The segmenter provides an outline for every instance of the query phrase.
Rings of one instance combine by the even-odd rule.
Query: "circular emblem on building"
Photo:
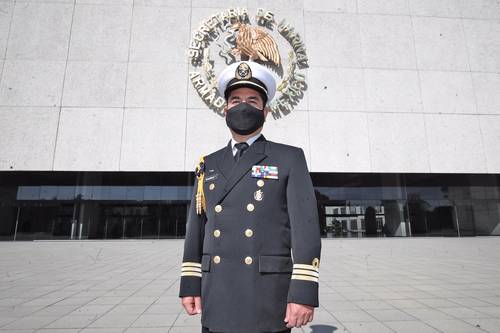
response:
[[[224,116],[225,101],[223,95],[217,88],[217,76],[225,67],[235,62],[244,60],[256,62],[267,67],[274,73],[277,84],[277,94],[270,103],[271,114],[276,118],[289,114],[304,96],[304,92],[307,88],[305,70],[308,66],[308,60],[304,43],[297,30],[284,18],[278,20],[273,12],[260,8],[256,12],[254,16],[250,16],[246,8],[231,8],[211,15],[201,22],[197,30],[193,32],[188,49],[188,57],[190,64],[190,80],[195,90],[204,103],[219,115]],[[252,77],[251,68],[246,64],[236,69],[235,77],[242,79]]]

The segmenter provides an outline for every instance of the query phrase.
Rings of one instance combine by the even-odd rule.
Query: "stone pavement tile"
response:
[[[119,315],[126,315],[130,314],[132,315],[134,314],[139,315],[143,313],[149,306],[150,305],[144,304],[120,304],[115,306],[106,314]]]
[[[60,301],[64,299],[62,298],[55,298],[43,297],[39,297],[23,303],[23,305],[28,306],[34,306],[41,305],[46,306],[50,305],[55,304]]]
[[[458,298],[454,297],[456,298],[448,298],[450,301],[463,306],[470,307],[492,306],[492,303],[486,298],[479,299],[471,297],[464,297]]]
[[[389,291],[391,292],[376,292],[372,293],[376,298],[384,300],[399,299],[404,299],[408,298],[407,296],[403,296],[401,292]]]
[[[490,318],[491,319],[482,318],[478,319],[474,318],[476,319],[465,319],[463,320],[474,326],[486,331],[490,333],[500,333],[500,319],[496,319]]]
[[[433,291],[421,291],[415,290],[417,291],[407,291],[399,292],[401,298],[408,299],[406,298],[415,299],[424,299],[431,298],[434,296],[430,293],[433,293]]]
[[[106,314],[93,322],[87,327],[106,328],[126,328],[130,326],[136,319],[139,315],[123,314]]]
[[[188,315],[187,313],[183,312],[177,317],[177,318],[173,326],[196,326],[201,325],[201,317],[199,314],[193,315]]]
[[[418,299],[417,301],[429,307],[433,308],[452,307],[457,307],[457,304],[447,299],[441,298],[428,298],[424,299]]]
[[[451,282],[444,286],[444,289],[449,290],[451,290],[460,291],[465,289],[468,288],[468,285],[454,283],[450,281]]]
[[[115,305],[120,303],[127,298],[124,297],[99,297],[89,301],[83,304],[92,305]]]
[[[393,291],[399,292],[406,291],[413,291],[417,290],[412,286],[406,285],[407,284],[402,284],[400,285],[396,285],[386,286],[387,289]]]
[[[385,326],[381,323],[377,322],[362,322],[358,323],[350,322],[349,323],[345,323],[345,327],[347,328],[350,333],[391,333],[394,331],[393,330]]]
[[[436,291],[431,291],[427,292],[428,294],[427,298],[435,297],[440,298],[445,298],[458,297],[456,296],[462,297],[466,297],[467,295],[461,292],[453,290],[438,290]]]
[[[378,298],[378,297],[370,293],[359,291],[355,292],[340,292],[340,293],[345,299],[353,301],[362,300],[374,300]]]
[[[368,300],[364,301],[354,301],[353,303],[358,307],[364,310],[372,309],[376,310],[389,309],[394,309],[394,306],[385,301],[379,300]]]
[[[428,308],[425,305],[415,300],[409,299],[400,299],[396,300],[384,300],[389,304],[390,304],[396,308],[401,309],[405,309],[424,308]]]
[[[73,311],[80,306],[70,305],[61,306],[55,305],[51,305],[53,306],[48,306],[41,309],[33,313],[32,315],[39,316],[52,316],[61,317]]]
[[[320,302],[328,300],[346,300],[346,298],[338,293],[327,293],[325,294],[320,294],[319,299],[320,297]]]
[[[150,305],[154,303],[157,300],[158,296],[143,297],[139,297],[131,296],[122,302],[121,304],[128,305],[132,305],[145,304]]]
[[[418,284],[413,286],[418,290],[423,291],[435,291],[442,290],[444,289],[446,285],[432,284],[431,285],[427,284]]]
[[[11,297],[7,297],[9,298],[3,298],[0,300],[1,302],[2,307],[11,306],[18,306],[25,305],[25,303],[33,299],[31,298]],[[29,306],[36,306],[33,304]]]
[[[444,333],[480,333],[480,332],[484,333],[484,331],[468,323],[461,321],[457,319],[451,320],[426,320],[425,322],[429,325]]]
[[[147,308],[147,309],[144,314],[177,314],[182,310],[182,306],[180,302],[176,302],[174,303],[166,303],[160,304],[156,303]]]
[[[368,293],[379,292],[390,292],[395,291],[382,286],[370,286],[360,285],[356,285],[356,286],[358,289]]]
[[[176,320],[177,316],[176,314],[142,314],[130,327],[141,327],[145,328],[154,327],[169,327],[174,324],[175,320]]]
[[[134,294],[137,291],[133,290],[127,289],[122,289],[120,290],[117,289],[109,291],[102,295],[102,297],[120,297],[127,298]]]
[[[94,299],[98,297],[103,296],[105,293],[105,291],[99,290],[85,290],[76,293],[72,296],[71,297],[85,298],[90,299]]]
[[[17,317],[10,317],[2,315],[0,315],[0,330],[1,328],[1,327],[10,323],[14,321],[20,319]]]
[[[425,308],[422,308],[418,309],[405,309],[405,312],[414,317],[423,321],[432,320],[440,320],[453,319],[453,317],[449,315],[435,309]]]
[[[327,286],[334,287],[334,288],[339,287],[352,286],[352,285],[349,281],[341,280],[335,280],[333,281],[328,281],[327,283],[326,281],[324,286],[320,286],[320,290],[321,289]],[[323,271],[322,273],[322,277],[324,275]]]
[[[377,321],[377,320],[366,312],[361,310],[347,310],[337,311],[333,310],[331,312],[334,317],[338,319],[338,321],[342,323],[349,322],[370,322]]]
[[[97,299],[94,297],[72,297],[70,298],[64,299],[56,303],[56,305],[60,306],[65,305],[82,305],[90,303],[88,302],[93,302]]]
[[[44,329],[36,330],[37,333],[39,332],[48,333],[77,333],[81,330],[79,329],[68,329],[62,328],[64,329],[58,329],[50,328],[48,329]]]
[[[335,291],[341,294],[348,293],[355,293],[360,292],[360,288],[352,285],[348,286],[339,286],[335,288]]]
[[[326,309],[327,310],[333,311],[338,310],[357,310],[359,309],[354,302],[347,301],[343,300],[329,300],[327,301],[320,301],[320,307],[322,307]]]
[[[500,318],[500,306],[491,306],[487,307],[470,307],[475,310],[491,316],[496,318]]]
[[[371,309],[373,310],[366,310],[368,313],[380,321],[384,322],[387,321],[398,321],[411,320],[409,321],[415,320],[415,318],[400,310],[395,309],[375,310]]]
[[[475,297],[479,298],[491,296],[494,291],[486,290],[471,289],[469,290],[464,290],[460,292],[462,294],[466,296]],[[452,296],[449,297],[453,297],[453,294]]]
[[[79,332],[84,333],[121,333],[125,332],[126,329],[124,328],[85,328]]]
[[[105,305],[84,305],[79,307],[75,309],[69,314],[74,315],[102,315],[104,314],[112,308],[115,306],[113,305],[107,304]]]
[[[42,306],[26,306],[20,305],[18,306],[4,306],[0,307],[0,318],[5,317],[23,317],[33,313],[39,310],[45,308]]]
[[[309,324],[314,325],[318,325],[322,324],[323,325],[327,324],[338,323],[337,319],[328,311],[326,311],[320,308],[319,310],[315,308],[313,321]]]
[[[98,315],[68,315],[62,317],[46,326],[45,328],[57,329],[68,328],[81,329],[87,326],[94,321],[100,316]]]
[[[172,333],[200,333],[201,331],[201,326],[185,326],[183,327],[173,327],[167,332]],[[140,333],[143,331],[137,331],[139,330],[133,331],[131,331],[127,330],[126,333]]]
[[[436,333],[440,332],[420,321],[392,321],[384,323],[396,332],[401,333]]]
[[[66,298],[75,296],[75,298],[78,294],[73,291],[65,290],[56,290],[49,293],[43,295],[43,297],[51,298],[64,299]],[[91,295],[86,295],[89,296]]]
[[[35,329],[43,327],[54,321],[60,317],[38,316],[26,316],[18,319],[6,325],[2,326],[2,330],[9,329],[13,330],[22,329]]]
[[[482,300],[491,304],[500,306],[500,296],[491,296],[487,297],[483,297]],[[480,306],[482,305],[477,305]],[[499,278],[500,280],[500,277]]]
[[[490,318],[491,316],[487,314],[468,308],[462,307],[450,307],[448,308],[440,308],[440,311],[444,312],[458,319],[480,318]]]

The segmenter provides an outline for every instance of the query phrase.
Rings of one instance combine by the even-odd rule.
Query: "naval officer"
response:
[[[300,327],[312,321],[314,310],[318,305],[318,290],[321,243],[316,199],[302,148],[268,141],[261,132],[269,109],[268,104],[276,93],[276,84],[272,74],[266,67],[250,61],[241,61],[228,66],[218,77],[219,91],[224,94],[227,104],[224,110],[226,123],[230,130],[232,138],[225,147],[201,158],[196,170],[196,178],[186,229],[179,295],[186,312],[191,315],[201,313],[202,332],[256,333],[261,332],[290,332],[292,327]]]

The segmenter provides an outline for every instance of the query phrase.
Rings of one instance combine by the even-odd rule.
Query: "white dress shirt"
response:
[[[232,138],[231,141],[232,150],[233,156],[235,156],[238,149],[235,146],[236,143],[239,143],[233,139],[235,138]],[[259,133],[254,136],[249,138],[246,142],[249,146],[262,134],[260,133]]]

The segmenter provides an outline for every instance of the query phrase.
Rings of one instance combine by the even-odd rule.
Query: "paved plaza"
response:
[[[321,333],[355,332],[500,332],[500,237],[478,238],[439,238],[323,239],[320,272],[320,305],[310,326],[292,330],[292,332]],[[60,241],[0,242],[0,332],[200,332],[200,316],[187,316],[181,308],[178,291],[183,240],[125,241]]]

